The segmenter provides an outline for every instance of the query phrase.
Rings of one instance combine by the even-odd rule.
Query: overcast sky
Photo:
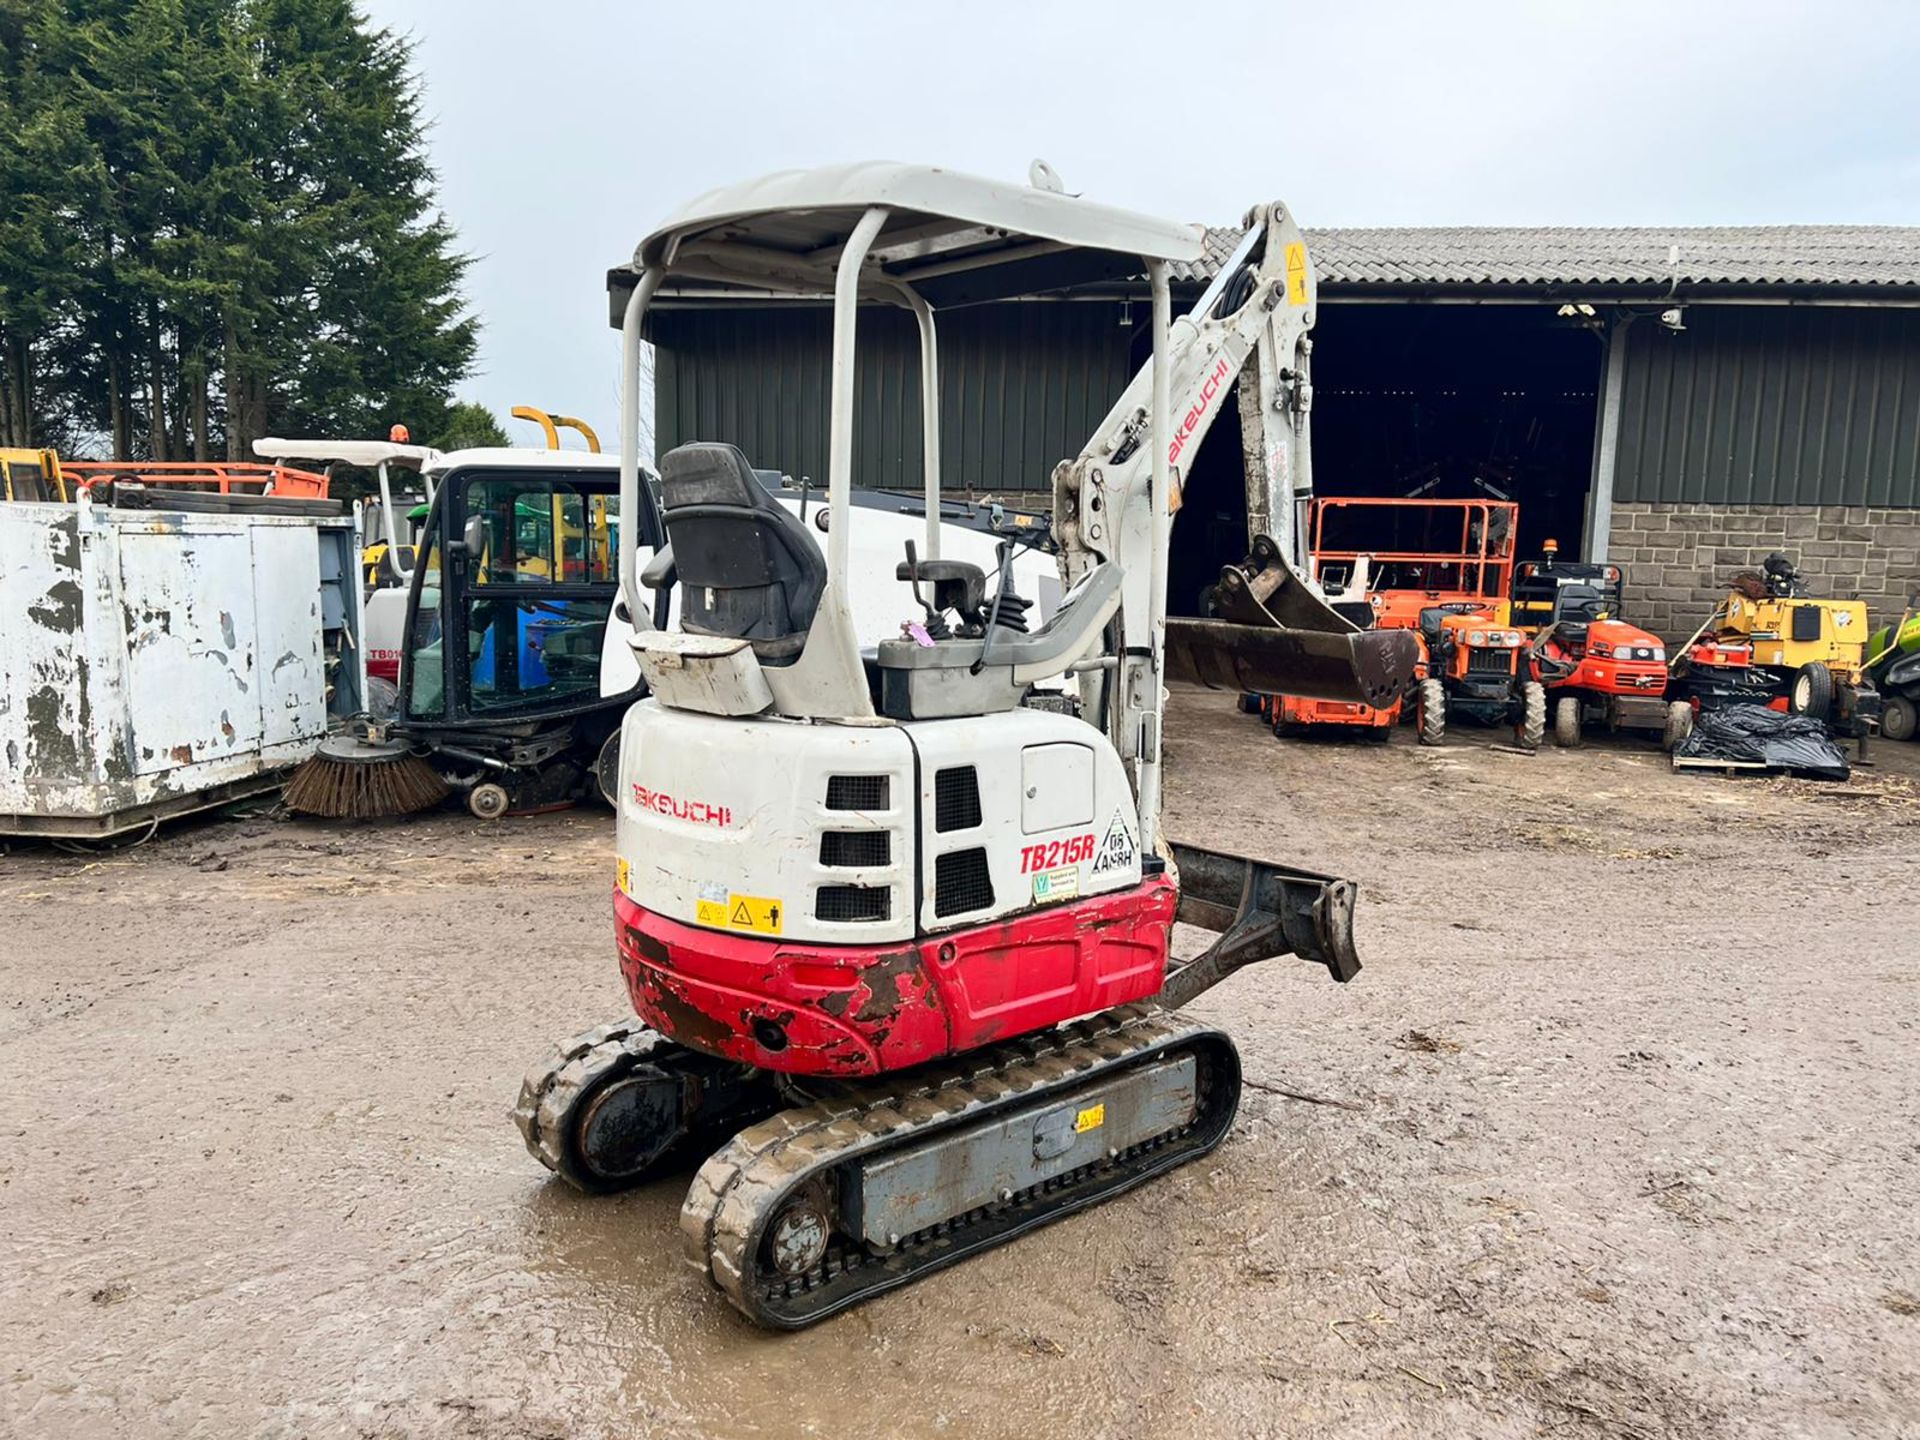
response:
[[[582,415],[610,441],[616,431],[618,336],[607,327],[604,276],[674,206],[711,187],[779,169],[875,158],[940,164],[995,177],[1024,178],[1030,158],[1046,157],[1075,193],[1175,218],[1226,225],[1259,199],[1285,199],[1305,225],[1920,223],[1920,5],[1909,1],[1453,0],[1241,4],[843,3],[649,5],[609,0],[361,0],[374,19],[415,39],[443,204],[476,260],[468,291],[484,326],[479,372],[461,390],[501,414],[521,402]],[[535,441],[528,427],[508,421],[517,444]]]

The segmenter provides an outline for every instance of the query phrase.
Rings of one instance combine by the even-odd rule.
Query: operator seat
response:
[[[790,665],[803,649],[827,580],[827,566],[818,544],[800,520],[774,500],[739,449],[731,444],[695,442],[682,445],[662,456],[659,468],[667,546],[646,565],[642,583],[658,589],[679,581],[681,625],[686,632],[748,641],[761,665]]]

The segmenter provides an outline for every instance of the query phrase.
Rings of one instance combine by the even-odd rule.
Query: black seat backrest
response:
[[[827,570],[821,550],[802,522],[778,503],[757,478],[742,452],[733,445],[695,442],[680,446],[661,457],[660,468],[663,514],[679,589],[682,625],[687,632],[749,640],[762,663],[788,664],[800,654],[825,585]]]
[[[1453,601],[1423,608],[1419,613],[1419,628],[1424,638],[1431,642],[1437,639],[1441,633],[1443,621],[1447,616],[1474,612],[1481,607],[1469,602]]]

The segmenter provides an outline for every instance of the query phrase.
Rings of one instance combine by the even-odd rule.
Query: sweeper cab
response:
[[[1167,620],[1165,572],[1183,448],[1197,447],[1240,374],[1266,411],[1247,439],[1262,458],[1249,498],[1262,523],[1289,533],[1306,467],[1307,337],[1315,296],[1304,243],[1283,206],[1261,206],[1217,283],[1177,326],[1171,319],[1168,267],[1201,258],[1199,231],[1061,194],[1054,183],[1022,188],[930,168],[871,164],[783,174],[701,196],[641,243],[624,312],[623,512],[639,497],[637,361],[650,304],[778,293],[832,304],[825,542],[754,483],[756,463],[725,435],[677,447],[658,466],[666,546],[643,567],[624,533],[621,578],[636,657],[651,692],[624,721],[615,868],[615,939],[635,1014],[574,1038],[529,1076],[514,1116],[535,1156],[584,1190],[618,1188],[712,1147],[681,1212],[688,1258],[741,1312],[767,1326],[800,1326],[1133,1186],[1213,1148],[1230,1125],[1240,1086],[1232,1041],[1171,1011],[1244,963],[1290,952],[1352,976],[1351,882],[1171,842],[1160,830],[1164,681],[1170,676],[1296,678],[1322,692],[1365,700],[1399,692],[1413,663],[1409,638],[1367,636],[1318,601],[1278,546],[1247,611],[1266,623]],[[1003,551],[993,569],[945,553],[936,517],[944,476],[936,313],[947,306],[1110,281],[1146,271],[1153,296],[1153,356],[1085,448],[1052,476],[1061,600],[1043,617]],[[873,304],[905,309],[920,330],[921,462],[927,525],[885,565],[897,620],[891,636],[863,648],[850,604],[855,379],[861,316]],[[1169,967],[1175,917],[1216,933],[1201,957]],[[651,626],[648,594],[679,587],[681,630]]]

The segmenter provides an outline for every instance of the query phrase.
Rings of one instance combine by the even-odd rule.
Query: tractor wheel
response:
[[[1537,681],[1527,681],[1522,688],[1521,719],[1515,728],[1516,740],[1526,750],[1537,750],[1545,738],[1547,726],[1547,701],[1545,687]]]
[[[1834,695],[1834,685],[1831,671],[1824,663],[1815,661],[1802,665],[1794,676],[1790,693],[1790,708],[1793,713],[1825,721],[1831,712]]]
[[[1663,735],[1663,748],[1670,752],[1692,733],[1694,721],[1693,707],[1688,701],[1671,701],[1667,706]]]
[[[1885,699],[1881,721],[1881,734],[1891,740],[1909,740],[1915,737],[1916,728],[1920,728],[1920,713],[1913,699],[1901,696],[1893,696]]]
[[[1438,679],[1429,678],[1419,682],[1415,709],[1419,743],[1428,746],[1438,746],[1444,743],[1446,727],[1446,698],[1444,684]]]
[[[1553,731],[1556,744],[1562,747],[1574,747],[1580,745],[1582,738],[1582,703],[1577,695],[1565,695],[1558,698],[1553,707]]]

